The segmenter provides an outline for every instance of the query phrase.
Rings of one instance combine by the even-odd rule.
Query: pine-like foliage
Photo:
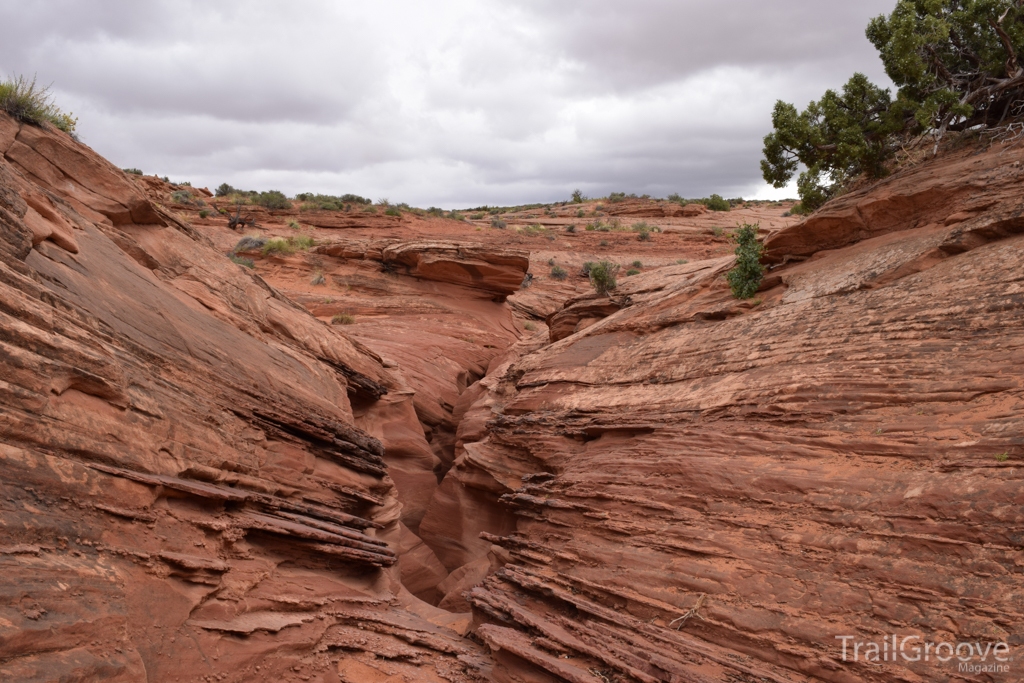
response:
[[[736,257],[736,266],[727,273],[727,278],[734,296],[741,299],[748,299],[754,296],[758,289],[763,278],[764,268],[760,263],[763,247],[757,238],[758,225],[743,224],[734,235],[737,246],[735,251]]]

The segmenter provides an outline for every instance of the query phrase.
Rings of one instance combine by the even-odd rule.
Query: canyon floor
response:
[[[722,213],[645,198],[560,204],[513,212],[467,211],[462,220],[404,211],[263,209],[121,170],[66,135],[0,116],[0,584],[0,679],[17,681],[624,682],[896,681],[1021,680],[1018,662],[1006,673],[963,674],[954,661],[842,659],[839,635],[879,643],[892,634],[936,642],[1005,642],[1014,653],[1024,644],[1024,237],[1024,149],[984,139],[953,140],[938,156],[907,163],[888,178],[848,192],[809,217],[789,216],[790,203],[749,202]],[[734,260],[730,232],[744,222],[759,224],[769,270],[754,300],[733,299],[724,277]],[[619,264],[618,287],[600,296],[583,273],[585,262]],[[231,230],[235,214],[254,223]]]

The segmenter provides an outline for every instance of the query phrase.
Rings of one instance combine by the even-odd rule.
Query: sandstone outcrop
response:
[[[679,205],[642,200],[503,214],[509,224],[347,212],[253,209],[256,223],[243,246],[210,193],[193,189],[210,213],[158,178],[127,176],[63,134],[20,125],[0,114],[0,571],[0,678],[21,681],[400,681],[951,681],[963,678],[948,662],[842,662],[836,636],[900,634],[937,641],[1006,642],[1017,652],[1024,620],[1023,359],[1024,153],[1014,147],[964,147],[843,196],[802,222],[772,204],[684,217]],[[733,265],[725,223],[761,222],[770,269],[755,300],[732,299],[723,275]],[[585,260],[640,265],[608,296],[597,296],[581,273]],[[578,231],[579,211],[598,217],[646,216],[662,231],[641,242],[625,224]],[[268,239],[297,238],[288,249],[264,250]]]
[[[705,214],[709,210],[702,204],[698,203],[680,204],[676,202],[664,200],[660,201],[655,201],[632,199],[627,199],[622,201],[606,204],[603,209],[610,215],[644,218],[671,217],[684,217],[691,218]]]
[[[257,680],[339,680],[339,671],[432,672],[449,680],[474,680],[480,647],[459,637],[447,614],[431,611],[404,589],[396,562],[402,547],[401,511],[380,440],[358,426],[356,417],[402,388],[378,357],[337,328],[320,322],[248,270],[229,261],[205,236],[150,201],[126,175],[63,134],[25,126],[0,115],[0,346],[0,572],[0,679],[15,681],[89,680],[138,681]]]
[[[563,339],[557,313],[552,323],[553,343],[492,369],[459,437],[459,457],[423,520],[473,520],[440,559],[471,565],[505,553],[509,560],[465,596],[474,609],[475,631],[488,645],[506,679],[617,680],[960,681],[956,666],[937,661],[842,661],[838,636],[853,634],[868,642],[892,633],[938,642],[1007,642],[1013,651],[1024,645],[1022,571],[1024,404],[1021,399],[1024,333],[1022,151],[996,146],[986,150],[966,149],[902,170],[883,182],[841,198],[807,220],[767,238],[768,262],[775,264],[755,301],[733,300],[722,276],[729,260],[665,268],[630,279],[615,297],[628,295],[631,303]]]

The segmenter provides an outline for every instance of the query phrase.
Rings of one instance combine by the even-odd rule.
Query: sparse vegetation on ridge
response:
[[[77,118],[70,112],[65,112],[55,105],[48,87],[38,87],[35,77],[30,81],[21,76],[0,82],[0,109],[20,122],[42,127],[48,124],[72,136],[76,136]]]
[[[292,207],[286,196],[281,192],[274,189],[269,191],[261,192],[253,198],[253,203],[268,209],[277,210],[288,209]]]

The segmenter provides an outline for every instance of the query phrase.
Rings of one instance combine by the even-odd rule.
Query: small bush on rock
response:
[[[729,211],[731,207],[730,203],[719,195],[717,194],[713,194],[702,202],[709,210],[716,211]]]
[[[616,279],[616,275],[619,269],[618,265],[608,261],[601,261],[597,263],[589,263],[588,274],[591,284],[599,294],[604,295],[615,289],[617,285]]]
[[[285,255],[289,255],[295,253],[295,247],[287,240],[280,238],[274,238],[266,241],[261,251],[264,256],[274,253]]]
[[[733,237],[737,244],[736,251],[736,266],[726,274],[734,297],[741,299],[748,299],[753,297],[761,283],[764,273],[764,267],[759,263],[763,250],[763,245],[757,240],[758,225],[743,224]]]
[[[274,210],[278,210],[291,208],[291,204],[282,192],[275,190],[268,191],[259,193],[253,200],[255,204]]]

